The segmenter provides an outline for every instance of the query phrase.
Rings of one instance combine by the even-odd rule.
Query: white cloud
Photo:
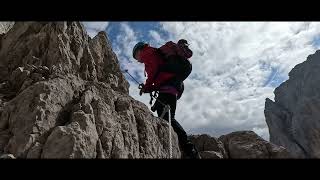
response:
[[[97,35],[97,33],[101,31],[105,31],[106,27],[107,28],[109,24],[109,22],[83,22],[85,28],[86,28],[88,35],[92,38]]]
[[[117,35],[114,50],[117,55],[123,69],[128,69],[129,73],[133,76],[140,82],[141,82],[144,76],[144,65],[140,63],[137,62],[132,56],[132,50],[135,44],[138,42],[136,33],[134,31],[127,23],[121,23],[119,31],[119,34]],[[130,77],[129,82],[133,79]]]
[[[164,44],[165,43],[165,39],[162,38],[160,34],[156,31],[154,30],[150,30],[149,33],[149,35],[151,38],[150,44],[155,45],[153,46],[158,47]]]
[[[305,60],[308,55],[314,53],[315,49],[312,45],[312,40],[320,33],[320,23],[288,22],[163,22],[162,25],[163,30],[168,31],[172,40],[176,41],[181,38],[187,39],[191,45],[190,48],[194,51],[194,55],[191,59],[193,66],[193,71],[190,77],[185,82],[185,91],[183,97],[178,103],[176,118],[189,133],[208,133],[218,136],[237,130],[252,130],[266,139],[269,137],[263,111],[266,96],[273,99],[273,87],[263,86],[269,79],[269,84],[280,77],[287,77],[288,72],[297,64]],[[273,79],[268,76],[272,76],[272,68],[276,70]],[[160,38],[154,35],[155,40]]]

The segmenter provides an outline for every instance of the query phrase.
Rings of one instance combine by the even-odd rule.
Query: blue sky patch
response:
[[[275,88],[279,86],[282,83],[288,79],[288,77],[284,76],[279,70],[279,68],[276,68],[272,67],[271,70],[271,72],[264,84],[263,87],[271,87]]]
[[[129,27],[133,29],[137,36],[137,40],[139,41],[143,41],[150,42],[151,40],[151,36],[150,38],[149,31],[152,30],[156,31],[160,34],[161,38],[166,39],[170,36],[169,35],[167,32],[163,31],[159,22],[155,22],[149,21],[151,22],[126,22],[129,26]],[[111,41],[113,47],[115,47],[116,43],[116,39],[120,32],[120,26],[122,22],[110,22],[108,26],[106,31]]]
[[[315,48],[320,49],[320,35],[318,36],[316,36],[313,41],[312,44]]]

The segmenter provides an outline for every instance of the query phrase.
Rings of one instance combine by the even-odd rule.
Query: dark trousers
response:
[[[171,116],[171,125],[175,132],[176,132],[178,136],[179,142],[181,148],[185,149],[186,145],[186,144],[188,141],[187,133],[185,132],[183,128],[175,119],[175,114],[177,101],[177,97],[174,95],[166,93],[162,93],[160,92],[158,97],[154,105],[157,112],[159,118],[161,116],[163,111],[164,111],[164,107],[159,101],[159,99],[162,103],[167,104],[170,106]],[[166,113],[163,118],[164,119],[167,121],[169,120],[168,113]]]

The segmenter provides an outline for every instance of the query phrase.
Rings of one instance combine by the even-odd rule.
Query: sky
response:
[[[176,120],[181,124],[188,134],[207,134],[217,137],[234,131],[249,130],[253,131],[265,139],[269,141],[269,134],[264,115],[265,98],[274,99],[273,90],[289,78],[288,74],[294,66],[306,60],[307,56],[314,53],[320,46],[320,22],[202,22],[130,22],[83,22],[90,37],[94,37],[99,31],[105,31],[118,58],[122,70],[128,69],[129,73],[135,77],[139,82],[145,82],[144,65],[132,58],[132,49],[135,44],[140,41],[148,42],[152,47],[158,47],[170,40],[176,42],[182,38],[188,40],[190,49],[193,50],[193,55],[190,59],[194,70],[184,82],[185,90],[177,105]],[[149,101],[151,97],[147,94],[139,96],[138,85],[131,77],[125,74],[130,85],[129,94],[136,99],[146,104],[150,109]]]

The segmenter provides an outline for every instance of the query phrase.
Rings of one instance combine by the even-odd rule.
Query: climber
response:
[[[182,149],[186,158],[199,158],[198,152],[195,147],[188,139],[187,134],[179,123],[175,119],[175,113],[176,109],[177,101],[181,96],[184,89],[183,80],[185,80],[191,72],[192,67],[190,62],[186,58],[185,61],[182,59],[178,60],[178,63],[174,62],[180,57],[176,55],[170,55],[170,47],[174,48],[175,45],[183,47],[187,44],[187,40],[180,40],[178,44],[176,44],[170,41],[166,43],[166,44],[159,48],[155,48],[144,42],[140,42],[135,45],[133,49],[133,57],[139,62],[145,64],[145,71],[147,74],[146,84],[140,84],[141,89],[139,94],[142,95],[142,93],[151,93],[154,91],[158,91],[159,93],[156,101],[151,109],[154,111],[157,111],[158,116],[160,117],[164,109],[162,103],[169,104],[171,111],[171,120],[173,129],[177,133],[179,141],[180,146]],[[192,56],[192,51],[186,50],[186,57],[188,58]],[[168,113],[166,113],[163,118],[168,122]]]

